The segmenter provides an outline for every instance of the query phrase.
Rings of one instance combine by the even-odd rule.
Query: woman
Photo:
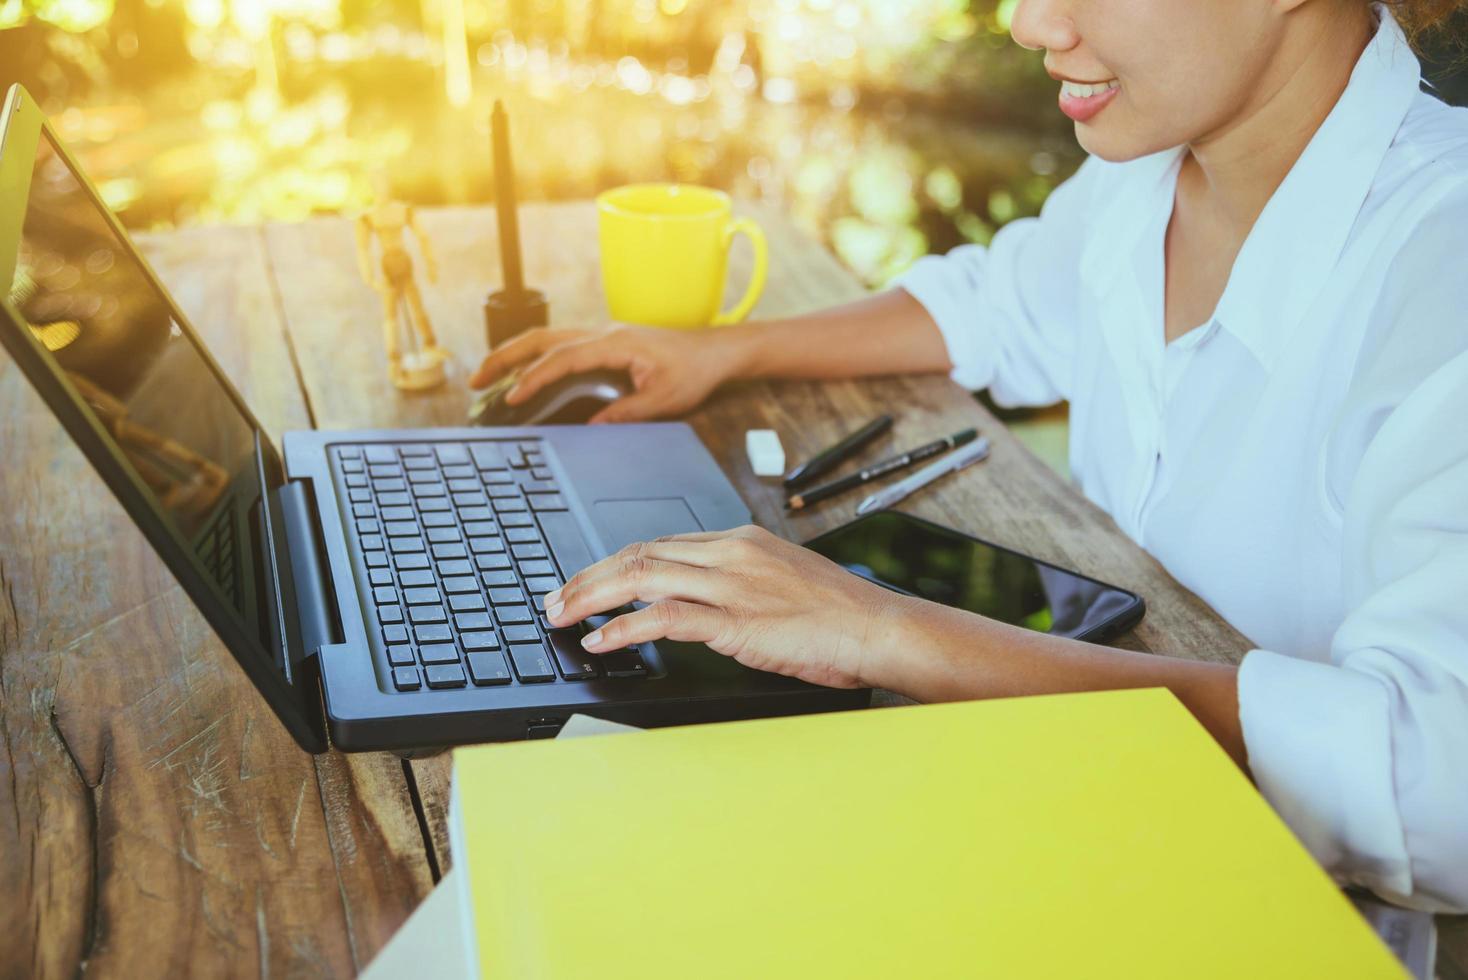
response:
[[[512,402],[565,373],[600,367],[628,368],[638,389],[599,417],[600,422],[682,414],[730,377],[830,378],[939,370],[1012,406],[1071,401],[1073,472],[1086,494],[1258,646],[1236,667],[1130,653],[1027,632],[881,590],[759,529],[683,536],[635,546],[584,571],[547,599],[552,622],[566,625],[636,599],[650,604],[587,636],[592,652],[660,638],[701,641],[747,665],[833,686],[880,686],[926,701],[1167,685],[1244,768],[1318,859],[1341,879],[1426,909],[1468,909],[1468,117],[1419,91],[1419,68],[1402,29],[1440,25],[1468,0],[1406,0],[1390,7],[1346,0],[1023,0],[1013,18],[1014,39],[1044,56],[1089,161],[1049,199],[1040,218],[1007,225],[989,246],[922,260],[894,291],[792,323],[760,323],[696,334],[641,329],[536,331],[490,356],[474,381],[480,385],[530,361]]]

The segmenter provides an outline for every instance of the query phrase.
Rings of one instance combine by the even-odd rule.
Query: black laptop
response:
[[[0,284],[0,339],[297,741],[309,751],[391,749],[405,754],[464,742],[552,736],[574,711],[645,727],[839,709],[865,705],[869,692],[827,689],[748,669],[699,645],[658,642],[595,657],[581,651],[582,627],[552,630],[543,615],[543,596],[575,572],[628,543],[664,534],[726,528],[749,521],[749,512],[691,429],[681,424],[287,433],[277,449],[23,89],[11,88],[0,121]]]

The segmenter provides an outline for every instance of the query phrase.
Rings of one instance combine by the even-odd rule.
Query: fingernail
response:
[[[558,588],[546,594],[545,601],[547,606],[554,604],[559,606],[562,602],[561,595],[561,590]]]
[[[597,630],[583,637],[582,644],[583,648],[590,649],[600,643],[603,635],[601,630]]]
[[[549,617],[553,619],[559,619],[565,605],[559,601],[546,603],[546,612]]]

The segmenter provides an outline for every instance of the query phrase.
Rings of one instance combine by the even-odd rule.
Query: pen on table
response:
[[[883,414],[791,470],[782,478],[786,490],[793,490],[823,474],[889,429],[894,424],[891,415]]]
[[[888,508],[920,489],[934,482],[945,475],[981,461],[989,455],[990,446],[987,439],[980,439],[970,446],[956,451],[931,464],[908,477],[865,498],[859,505],[856,512],[858,516],[874,511]]]
[[[792,495],[786,502],[787,509],[799,510],[832,496],[927,459],[946,451],[972,442],[978,436],[977,429],[967,429],[945,438],[934,441],[910,451],[880,461],[847,476],[815,488],[802,494]]]

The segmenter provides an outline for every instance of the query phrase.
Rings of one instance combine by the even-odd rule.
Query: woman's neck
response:
[[[1190,210],[1201,210],[1226,225],[1242,240],[1344,92],[1355,65],[1376,31],[1375,13],[1364,3],[1356,4],[1360,17],[1342,16],[1341,4],[1307,3],[1286,16],[1296,19],[1287,30],[1272,64],[1249,103],[1229,123],[1190,144],[1179,183],[1179,194],[1193,198]]]

